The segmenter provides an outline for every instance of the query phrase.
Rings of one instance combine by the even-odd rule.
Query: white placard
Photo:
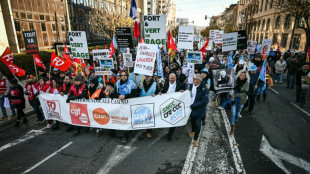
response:
[[[144,16],[144,40],[146,44],[152,44],[162,46],[162,45],[166,45],[166,16],[164,15],[148,15]]]
[[[44,93],[40,93],[39,98],[45,118],[48,120],[56,120],[73,125],[110,129],[121,130],[149,129],[158,128],[162,128],[184,126],[187,122],[191,112],[190,106],[191,104],[190,92],[188,90],[182,93],[180,92],[158,95],[154,97],[150,96],[120,100],[118,99],[104,98],[100,100],[92,99],[87,100],[85,99],[70,101],[70,103],[66,103],[67,96]]]
[[[216,32],[220,30],[210,30],[209,33],[209,38],[211,39],[215,39],[216,36],[215,33]]]
[[[209,41],[208,46],[207,45],[206,50],[211,50],[212,48],[212,47],[214,40],[212,37]]]
[[[257,43],[257,41],[252,41],[248,40],[247,43],[247,50],[248,54],[255,54],[255,50]]]
[[[215,31],[215,35],[214,42],[216,44],[222,43],[223,41],[223,37],[224,31],[220,30],[216,30],[218,31]]]
[[[101,64],[101,60],[107,58],[109,58],[109,49],[100,49],[96,50],[92,50],[93,56],[93,60],[95,67],[94,67],[96,75],[106,75],[107,73],[103,71],[102,72]]]
[[[69,39],[71,47],[71,51],[73,58],[80,58],[89,59],[89,55],[87,42],[86,35],[85,31],[68,31]]]
[[[180,49],[184,49],[193,50],[194,33],[194,26],[179,26],[178,41],[178,48]]]
[[[124,67],[133,67],[132,54],[130,53],[123,53],[123,61],[124,65],[123,63]]]
[[[264,51],[266,56],[269,55],[270,50],[272,42],[272,40],[270,39],[263,39],[262,44],[262,49],[261,53],[263,53],[263,49]]]
[[[153,76],[154,65],[156,58],[156,54],[158,51],[158,46],[150,44],[140,43],[139,42],[138,46],[135,64],[134,71],[134,73],[139,74],[151,76]]]
[[[223,34],[223,41],[222,50],[223,52],[235,50],[237,49],[237,48],[238,32],[231,32],[233,33],[229,33]]]

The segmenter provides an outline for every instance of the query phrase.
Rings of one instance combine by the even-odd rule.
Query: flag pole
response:
[[[19,80],[14,73],[12,73],[20,85],[23,87],[23,86]]]
[[[33,55],[34,67],[35,69],[36,77],[38,80],[38,76],[37,69],[35,61],[34,54]]]

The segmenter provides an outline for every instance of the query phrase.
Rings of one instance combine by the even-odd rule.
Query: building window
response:
[[[270,9],[272,9],[273,5],[273,0],[271,0],[270,3]]]
[[[285,29],[289,29],[291,24],[291,15],[287,15],[285,19],[284,27]]]
[[[265,39],[268,39],[268,33],[265,33]]]
[[[34,27],[33,23],[29,23],[29,28],[31,31],[35,30]]]
[[[278,39],[278,33],[274,33],[273,36],[273,41],[272,39],[273,45],[277,43]]]
[[[262,31],[264,31],[265,27],[265,19],[263,19],[262,26]]]
[[[15,19],[19,18],[18,12],[13,12],[13,18]]]
[[[20,27],[20,22],[18,21],[14,21],[15,25],[15,27],[16,31],[20,31],[21,30]]]
[[[52,24],[52,31],[56,31],[56,24]]]
[[[268,18],[266,26],[266,30],[269,31],[270,27],[270,18]]]
[[[293,49],[298,50],[300,45],[301,35],[302,34],[295,34],[293,40]]]
[[[19,14],[21,15],[21,19],[26,19],[26,14],[22,12]]]
[[[32,14],[30,13],[27,14],[27,19],[33,19]]]
[[[64,17],[60,17],[60,22],[64,22]]]
[[[65,31],[65,25],[61,24],[62,31]]]
[[[261,21],[259,20],[257,28],[257,31],[261,31],[260,30]]]
[[[261,32],[260,39],[261,44],[262,43],[264,36],[263,38],[264,34],[262,33]]]
[[[42,31],[46,31],[46,27],[45,23],[41,23],[41,27]]]
[[[260,13],[261,12],[262,12],[264,0],[262,0],[261,3]]]
[[[253,33],[253,37],[252,39],[254,42],[255,38],[255,33]]]
[[[286,33],[284,33],[282,34],[281,47],[286,48],[287,43],[288,39],[288,34]]]
[[[44,20],[44,15],[40,15],[40,20]]]
[[[258,42],[259,36],[259,34],[257,34],[256,39],[257,43]]]
[[[268,0],[266,0],[265,5],[265,10],[267,10],[268,4]]]
[[[281,24],[281,19],[279,15],[276,19],[275,25],[275,29],[279,29]]]

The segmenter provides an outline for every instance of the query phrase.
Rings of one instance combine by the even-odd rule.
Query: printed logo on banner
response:
[[[90,126],[90,121],[87,110],[87,104],[74,103],[70,103],[70,112],[71,120],[73,124],[82,125]]]
[[[62,120],[61,116],[61,112],[60,103],[58,100],[44,100],[47,112],[47,117],[52,119],[56,119],[61,121]]]
[[[171,98],[169,99],[161,105],[160,104],[161,119],[173,125],[175,124],[186,117],[185,108],[185,104],[181,101],[174,99],[175,98]]]
[[[155,127],[155,122],[154,111],[154,104],[150,103],[151,104],[135,105],[131,105],[132,124],[132,127],[135,128],[140,128]]]
[[[102,108],[97,108],[93,110],[93,117],[96,122],[101,125],[105,125],[110,121],[110,117],[106,111]]]

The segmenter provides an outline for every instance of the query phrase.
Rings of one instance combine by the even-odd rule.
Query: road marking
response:
[[[23,137],[13,141],[13,142],[7,144],[2,146],[1,148],[0,146],[0,152],[6,149],[21,143],[33,138],[46,132],[42,131],[46,128],[42,128],[44,129],[36,130],[32,130],[26,133]]]
[[[231,129],[230,123],[228,119],[227,115],[224,109],[220,111],[224,121],[227,134],[229,141],[230,147],[232,151],[235,167],[238,173],[241,173],[246,174],[245,168],[244,168],[241,156],[239,150],[237,145],[236,147],[236,141],[234,135],[230,135],[230,127]]]
[[[142,133],[142,131],[141,131],[128,143],[129,144],[125,146],[123,145],[119,145],[115,148],[113,152],[108,159],[106,163],[102,168],[98,170],[97,174],[105,174],[109,173],[109,171],[119,163],[125,159],[128,155],[137,149],[137,147],[133,147],[132,145],[136,142],[138,138]]]
[[[290,102],[291,104],[303,112],[307,115],[310,116],[310,114],[306,111],[295,104],[296,103]]]
[[[182,172],[181,174],[189,174],[191,173],[195,158],[197,153],[196,153],[198,148],[193,146],[193,140],[192,138],[191,144],[188,151],[186,158],[186,160],[183,167]],[[198,141],[199,143],[200,137],[199,135]]]
[[[277,149],[273,148],[265,137],[263,134],[260,147],[260,151],[264,154],[280,168],[286,173],[288,174],[291,173],[284,165],[281,160],[283,160],[301,168],[305,170],[310,173],[310,163],[300,158],[296,157],[284,152]]]
[[[62,147],[58,150],[53,153],[36,164],[30,168],[23,172],[23,174],[26,173],[28,173],[40,165],[54,156],[59,152],[63,150],[72,144],[74,142],[70,142],[68,143]]]
[[[272,88],[270,86],[269,90],[270,89],[277,94],[279,94],[279,92],[278,92]]]

